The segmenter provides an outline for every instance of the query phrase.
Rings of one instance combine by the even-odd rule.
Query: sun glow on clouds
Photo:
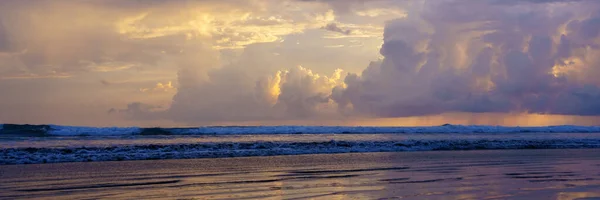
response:
[[[374,9],[370,9],[357,11],[356,14],[360,16],[374,17],[385,16],[391,16],[395,18],[402,18],[407,17],[408,14],[404,11],[399,9],[381,8],[376,8]]]
[[[21,73],[23,74],[17,74],[10,76],[4,77],[0,77],[0,81],[2,79],[8,80],[9,79],[45,79],[64,78],[69,78],[72,76],[68,74],[53,73],[41,75],[37,74],[25,73]]]
[[[128,122],[135,123],[150,120],[166,120],[175,123],[198,124],[233,123],[317,123],[351,125],[436,125],[446,123],[517,125],[540,125],[564,122],[573,123],[576,115],[600,116],[600,82],[597,78],[600,73],[599,3],[592,1],[573,1],[567,4],[555,1],[504,1],[484,0],[469,3],[449,0],[390,1],[303,1],[299,0],[163,1],[20,1],[9,0],[0,2],[0,81],[28,81],[37,85],[24,84],[9,86],[0,82],[0,92],[15,96],[0,103],[0,109],[12,107],[19,102],[18,90],[47,91],[51,88],[41,79],[65,78],[63,91],[87,91],[70,93],[68,105],[76,105],[79,97],[101,94],[118,99],[118,103],[93,102],[96,110],[118,110],[105,118],[127,115]],[[347,69],[350,62],[359,63],[360,69]],[[73,106],[72,110],[84,110],[88,107]]]
[[[158,82],[154,88],[141,88],[140,91],[143,92],[169,92],[175,89],[175,87],[173,87],[173,85],[171,81],[167,81],[169,82],[164,83]]]
[[[254,12],[246,10],[234,9],[227,9],[214,12],[215,8],[200,6],[193,9],[184,10],[177,14],[169,13],[169,17],[149,12],[121,20],[116,25],[119,33],[125,35],[131,39],[148,39],[173,35],[185,34],[190,41],[196,38],[209,37],[213,38],[214,49],[241,49],[250,44],[272,42],[281,40],[283,36],[298,33],[302,33],[304,30],[321,26],[336,19],[331,9],[320,13],[306,14],[295,19],[283,16],[286,11],[285,9],[274,13],[270,13]]]
[[[569,73],[581,68],[582,64],[582,60],[580,58],[574,57],[572,58],[568,58],[563,60],[552,67],[552,72],[551,72],[554,77],[565,76]]]

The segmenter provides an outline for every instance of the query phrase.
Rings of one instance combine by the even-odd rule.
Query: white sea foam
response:
[[[99,136],[120,135],[132,135],[140,133],[141,129],[138,127],[92,127],[70,126],[66,126],[50,125],[51,129],[48,133],[49,135],[64,136],[73,136],[88,135]]]
[[[20,164],[43,163],[70,162],[106,161],[129,160],[168,159],[205,158],[286,155],[336,153],[363,152],[389,152],[412,151],[466,150],[489,149],[554,149],[577,148],[600,148],[600,138],[596,139],[498,139],[494,140],[484,139],[419,140],[389,141],[342,141],[308,142],[253,142],[245,143],[233,142],[153,145],[133,145],[102,147],[37,148],[12,148],[0,149],[0,164]]]
[[[319,126],[267,126],[233,127],[166,128],[112,127],[86,127],[47,125],[4,125],[0,132],[0,136],[5,136],[4,141],[0,141],[0,164],[14,164],[127,160],[203,158],[308,154],[360,152],[429,151],[442,150],[507,149],[539,149],[600,148],[600,127],[594,126],[505,127],[497,126],[472,126],[450,125],[423,127],[353,127]],[[15,140],[11,136],[26,137]],[[332,139],[322,139],[328,136]],[[159,135],[158,137],[146,135]]]

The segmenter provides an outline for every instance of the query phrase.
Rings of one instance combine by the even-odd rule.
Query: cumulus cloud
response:
[[[328,110],[327,106],[330,106],[330,98],[331,88],[341,84],[340,79],[342,70],[336,70],[333,75],[328,77],[313,73],[311,70],[298,66],[289,70],[277,72],[276,76],[280,83],[271,89],[279,90],[279,92],[275,92],[277,99],[275,107],[280,107],[285,111],[285,115],[295,118],[303,118],[312,117]]]
[[[528,113],[582,115],[600,115],[600,66],[600,3],[590,0],[426,0],[410,1],[374,0],[207,0],[203,1],[171,0],[125,1],[115,0],[93,1],[29,1],[7,0],[0,2],[0,81],[23,81],[11,79],[30,79],[37,84],[21,88],[48,91],[52,87],[71,87],[62,91],[74,96],[88,91],[85,96],[110,94],[119,97],[94,109],[104,111],[116,105],[127,106],[110,112],[125,114],[135,120],[168,120],[196,124],[204,122],[295,119],[314,120],[361,116],[389,117],[434,115],[455,112],[478,113]],[[59,86],[49,86],[40,78],[66,78],[74,80],[62,82],[52,79]],[[1,91],[23,91],[5,84]],[[378,52],[382,57],[362,69]],[[363,64],[357,57],[361,54],[370,55]],[[56,97],[54,101],[71,106],[75,100],[65,103],[49,92]],[[20,103],[19,98],[15,97],[10,102]],[[348,53],[346,58],[340,58],[341,52]],[[344,74],[340,68],[355,73]],[[15,107],[5,103],[3,108]]]
[[[344,77],[340,69],[330,76],[323,76],[303,67],[294,67],[282,70],[281,62],[267,62],[274,59],[271,52],[262,52],[251,44],[236,62],[222,65],[216,61],[205,62],[205,66],[185,66],[180,69],[178,79],[179,87],[170,107],[164,111],[146,113],[184,122],[193,123],[201,121],[242,121],[255,120],[336,118],[341,116],[362,116],[395,117],[420,116],[459,112],[468,113],[530,113],[576,115],[600,115],[600,91],[598,82],[591,74],[597,74],[598,52],[597,4],[586,2],[536,2],[532,7],[522,8],[515,4],[501,4],[491,1],[470,2],[446,0],[442,1],[426,1],[395,20],[389,22],[384,29],[384,42],[380,50],[383,59],[373,62],[360,74],[351,73]],[[329,22],[323,29],[346,34],[351,32]],[[198,72],[200,68],[210,70]]]
[[[497,4],[493,1],[451,1],[427,1],[421,15],[409,15],[409,19],[392,21],[386,27],[381,55],[385,58],[370,65],[360,74],[349,74],[345,80],[347,87],[334,87],[332,97],[340,105],[340,109],[358,114],[363,114],[390,117],[429,115],[451,112],[520,112],[573,115],[600,115],[600,86],[589,74],[598,75],[598,31],[599,4],[591,1],[571,1],[560,4],[556,1],[530,1],[539,3],[528,7],[517,7],[510,3]],[[581,68],[562,73],[557,69],[562,65],[576,66],[579,61]]]
[[[149,115],[160,115],[177,121],[191,123],[218,121],[236,121],[315,118],[326,115],[328,110],[331,114],[335,114],[335,108],[329,98],[332,87],[341,83],[341,71],[337,71],[331,76],[324,76],[317,74],[306,68],[300,67],[293,67],[288,70],[278,70],[273,73],[268,69],[283,68],[278,62],[260,62],[273,57],[267,52],[261,52],[261,48],[247,48],[239,61],[217,68],[213,68],[204,74],[195,72],[198,66],[182,67],[179,72],[177,93],[173,98],[170,108],[162,113],[149,113]],[[206,65],[218,65],[218,62],[205,62]],[[264,75],[271,72],[271,75]]]

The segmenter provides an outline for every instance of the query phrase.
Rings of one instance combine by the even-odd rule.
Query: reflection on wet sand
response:
[[[600,175],[597,167],[600,163],[600,150],[588,149],[584,150],[504,150],[482,151],[416,152],[311,155],[212,159],[139,161],[47,164],[39,165],[20,165],[0,166],[0,199],[31,198],[76,199],[104,198],[113,199],[140,199],[163,198],[188,199],[249,199],[260,198],[293,199],[477,199],[569,199],[600,197]]]

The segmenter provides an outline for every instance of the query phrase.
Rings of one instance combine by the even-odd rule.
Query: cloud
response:
[[[600,90],[598,81],[588,76],[597,76],[600,63],[596,58],[598,54],[598,13],[600,4],[589,1],[575,1],[559,6],[539,3],[526,8],[505,7],[484,1],[428,1],[422,15],[409,15],[409,19],[392,21],[386,26],[381,54],[385,59],[372,63],[360,74],[349,74],[345,80],[346,87],[334,87],[332,98],[339,104],[342,111],[356,115],[373,115],[383,117],[421,116],[453,112],[523,112],[547,114],[580,115],[600,115]],[[583,62],[582,69],[574,69],[569,73],[553,74],[559,62],[577,66],[574,62]]]
[[[10,76],[0,77],[0,80],[5,79],[3,80],[12,79],[45,79],[64,78],[69,78],[72,76],[71,75],[63,73],[50,73],[41,75],[39,74],[24,73],[22,74],[14,75]]]
[[[85,2],[53,1],[15,1],[9,0],[1,2],[0,15],[4,28],[5,34],[10,36],[9,41],[12,52],[21,52],[10,57],[11,64],[0,64],[0,68],[18,68],[13,73],[6,76],[22,76],[22,74],[34,74],[38,76],[49,76],[56,73],[73,75],[79,73],[89,71],[88,63],[94,63],[101,66],[106,62],[126,62],[143,61],[149,64],[157,60],[152,51],[159,47],[152,45],[145,45],[125,40],[115,31],[112,22],[129,14],[115,10],[109,10],[99,7],[93,7]],[[147,51],[138,51],[133,49],[147,48]]]
[[[389,16],[394,16],[392,17],[399,18],[406,17],[407,15],[406,11],[400,10],[402,9],[381,8],[376,8],[372,9],[368,9],[355,11],[356,15],[370,17]]]
[[[341,48],[346,46],[344,45],[327,45],[323,47],[327,48]]]
[[[169,82],[162,83],[160,82],[155,85],[155,87],[151,88],[142,88],[141,87],[140,92],[168,92],[172,91],[175,87],[173,85],[171,81],[167,81]]]
[[[92,107],[103,114],[110,108],[127,107],[113,110],[134,120],[168,120],[191,124],[223,121],[306,120],[344,119],[348,117],[388,117],[437,115],[443,113],[528,113],[582,115],[599,115],[600,76],[600,6],[596,1],[518,0],[495,1],[425,0],[414,1],[370,0],[233,0],[229,1],[211,0],[198,1],[176,0],[123,1],[117,0],[89,1],[29,1],[8,0],[0,2],[0,81],[20,83],[15,87],[5,85],[1,89],[12,93],[11,103],[22,105],[20,99],[30,99],[33,105],[43,100],[50,102],[41,106],[48,113],[58,105],[71,106],[73,111]],[[21,91],[43,92],[45,98],[33,98],[23,95]],[[97,102],[98,97],[115,97],[89,106],[84,102]],[[49,92],[53,88],[61,88],[62,93]],[[14,107],[4,102],[3,108]],[[345,74],[337,67],[353,73]]]
[[[1,17],[0,19],[0,52],[7,52],[10,50],[10,46],[9,42],[10,42],[9,36],[4,26],[2,21],[3,21]]]
[[[334,39],[355,38],[368,38],[381,39],[383,31],[383,26],[379,26],[367,24],[366,25],[362,24],[343,24],[343,26],[338,23],[335,27],[341,30],[336,31],[330,30],[329,34],[325,34],[322,38],[329,39]],[[346,28],[345,30],[341,28],[340,27]]]
[[[161,106],[157,106],[143,103],[139,102],[135,102],[128,104],[126,108],[124,109],[118,109],[112,108],[106,112],[110,114],[116,114],[118,113],[127,115],[132,118],[134,118],[140,120],[155,120],[160,118],[161,117],[155,114],[154,114],[163,109]]]
[[[193,123],[211,121],[233,121],[298,119],[317,118],[324,113],[320,112],[331,103],[328,98],[333,84],[340,84],[339,73],[330,77],[322,76],[302,67],[297,67],[286,70],[278,71],[270,76],[258,78],[248,75],[253,66],[243,60],[238,63],[211,71],[209,77],[210,81],[198,83],[194,81],[199,78],[188,76],[179,76],[179,83],[191,83],[190,85],[184,84],[180,86],[171,106],[167,113],[173,120]],[[334,114],[335,109],[328,109]]]
[[[178,0],[121,1],[117,0],[87,1],[29,1],[7,0],[0,3],[0,82],[2,93],[12,97],[0,102],[2,108],[15,107],[3,115],[17,120],[46,119],[43,123],[54,122],[57,118],[39,115],[29,105],[36,104],[46,113],[65,113],[60,122],[72,120],[71,124],[90,123],[76,114],[89,110],[96,111],[100,118],[111,108],[122,108],[130,102],[138,102],[145,105],[161,105],[163,109],[142,109],[139,103],[118,113],[137,113],[129,116],[135,121],[146,119],[163,119],[196,123],[204,121],[230,120],[293,119],[310,119],[326,115],[320,112],[326,106],[327,113],[336,113],[328,99],[331,92],[330,75],[335,68],[349,67],[348,63],[360,66],[357,62],[366,57],[375,57],[375,53],[352,52],[354,56],[339,63],[344,48],[324,49],[324,44],[346,44],[343,40],[324,39],[323,34],[340,34],[319,30],[325,25],[336,22],[336,13],[332,8],[320,3],[299,2],[292,0],[277,1],[265,0],[233,0],[229,1],[211,0],[196,1]],[[114,116],[105,116],[104,122],[120,120]],[[17,108],[32,111],[18,116]],[[374,45],[363,41],[364,46],[377,46],[375,39]],[[35,94],[44,98],[31,98]],[[290,46],[291,42],[302,44]],[[21,99],[29,99],[26,104]],[[243,115],[236,111],[246,111]],[[336,83],[342,84],[338,77]]]
[[[600,90],[594,79],[585,76],[596,68],[572,70],[566,70],[560,66],[597,66],[597,44],[598,33],[594,14],[598,7],[582,3],[565,4],[558,10],[550,11],[556,5],[539,3],[529,8],[512,8],[490,2],[468,3],[460,1],[428,1],[421,7],[411,10],[420,14],[409,14],[387,23],[384,32],[384,42],[380,50],[383,60],[374,61],[360,74],[349,73],[346,77],[339,70],[330,76],[323,76],[303,67],[294,67],[284,70],[271,52],[262,52],[259,44],[249,45],[236,62],[222,65],[216,61],[194,66],[181,65],[178,78],[178,89],[170,107],[164,111],[148,113],[181,122],[192,123],[215,121],[247,121],[254,120],[338,118],[344,116],[406,117],[436,115],[446,113],[528,113],[578,115],[600,115]],[[343,33],[350,33],[334,23],[328,23],[323,29]]]
[[[341,84],[341,69],[336,70],[332,76],[328,77],[313,73],[311,70],[299,66],[286,71],[280,71],[276,74],[279,84],[275,86],[280,90],[274,94],[276,94],[277,101],[274,107],[282,107],[285,111],[285,115],[294,118],[306,118],[321,114],[328,109],[327,106],[330,106],[330,98],[331,88]]]
[[[589,0],[490,0],[492,4],[511,5],[527,3],[538,3],[542,4],[547,3],[566,3],[584,1],[591,1]]]
[[[88,71],[97,72],[112,72],[126,70],[131,69],[137,67],[139,67],[139,64],[129,63],[123,63],[106,61],[101,64],[96,63],[89,61],[80,61],[80,63],[84,66],[90,70]]]
[[[105,80],[100,80],[100,83],[105,86],[109,86],[113,84],[112,82]]]
[[[17,68],[12,76],[21,76],[21,74],[35,74],[43,77],[54,72],[74,75],[89,72],[108,72],[124,70],[132,68],[154,68],[167,57],[180,55],[184,45],[209,45],[216,49],[239,49],[251,44],[277,42],[287,35],[302,32],[307,29],[317,29],[333,21],[333,11],[326,8],[316,8],[310,12],[304,12],[288,7],[286,2],[240,1],[163,1],[159,0],[126,2],[109,0],[105,1],[22,1],[9,0],[0,2],[0,52],[26,52],[9,58],[0,58],[0,72],[7,68]],[[10,60],[10,64],[1,64]]]
[[[225,121],[283,120],[326,118],[337,115],[336,107],[330,99],[331,88],[342,84],[342,70],[336,70],[332,76],[324,76],[301,66],[291,67],[286,70],[276,70],[283,68],[270,52],[265,52],[264,46],[256,44],[244,50],[238,61],[218,67],[211,67],[221,65],[218,61],[207,56],[201,65],[187,65],[181,62],[177,83],[177,90],[168,109],[161,111],[153,111],[137,109],[121,109],[125,112],[133,112],[128,115],[134,117],[155,119],[156,117],[191,124]],[[206,55],[215,52],[207,47],[201,54]],[[263,62],[269,60],[274,62]],[[193,58],[198,59],[195,55]]]
[[[352,30],[347,29],[345,30],[341,28],[335,23],[330,23],[323,27],[322,28],[322,29],[334,32],[340,33],[345,35],[349,35],[352,34]]]
[[[364,8],[366,3],[367,4],[374,2],[381,1],[379,0],[297,0],[295,1],[303,2],[307,2],[318,3],[327,5],[331,8],[337,13],[345,14],[346,13],[350,13],[354,10],[362,8]]]

